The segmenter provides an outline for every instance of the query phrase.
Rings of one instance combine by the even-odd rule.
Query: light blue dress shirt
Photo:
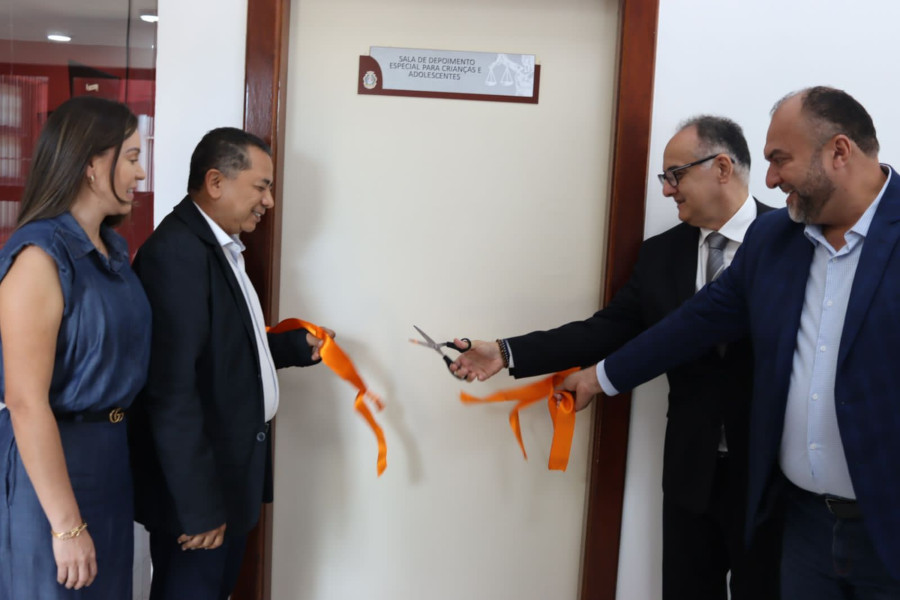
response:
[[[839,347],[854,278],[870,224],[890,179],[890,174],[882,190],[853,227],[844,234],[845,245],[837,251],[827,242],[819,225],[808,225],[803,231],[815,248],[807,284],[794,356],[778,463],[786,477],[797,486],[818,494],[831,494],[847,498],[855,497],[837,421],[834,390]]]

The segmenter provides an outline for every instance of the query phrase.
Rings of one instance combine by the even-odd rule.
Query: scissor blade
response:
[[[417,326],[414,325],[414,327],[417,331],[428,343],[432,348],[437,348],[438,346],[430,336],[429,336],[421,329]]]

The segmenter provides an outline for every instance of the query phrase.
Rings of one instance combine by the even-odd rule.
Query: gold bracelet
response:
[[[54,538],[61,540],[69,540],[79,536],[87,527],[87,523],[83,521],[82,524],[68,531],[64,532],[56,532],[51,529],[51,533]]]

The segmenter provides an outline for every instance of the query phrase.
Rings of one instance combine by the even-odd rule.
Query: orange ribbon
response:
[[[461,391],[460,399],[465,404],[501,402],[518,400],[509,415],[509,423],[526,460],[527,456],[522,438],[518,411],[546,397],[554,431],[549,458],[548,469],[566,471],[574,432],[575,421],[574,398],[571,393],[565,391],[557,392],[563,398],[557,403],[554,390],[569,374],[579,371],[577,367],[556,374],[542,380],[526,385],[497,392],[485,398],[479,398]]]
[[[352,362],[346,354],[328,333],[321,327],[299,319],[292,318],[284,320],[268,330],[273,333],[279,333],[299,329],[304,329],[315,337],[323,340],[323,344],[319,351],[322,361],[336,374],[356,387],[358,391],[354,405],[355,410],[365,419],[375,434],[378,444],[377,473],[379,477],[386,469],[386,443],[383,431],[376,422],[364,400],[367,396],[374,404],[379,411],[383,409],[383,404],[379,397],[368,390]]]

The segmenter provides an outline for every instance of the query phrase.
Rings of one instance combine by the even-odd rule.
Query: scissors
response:
[[[472,345],[470,338],[461,338],[461,341],[466,342],[466,347],[460,349],[451,341],[441,343],[437,343],[420,328],[414,325],[415,328],[425,341],[410,338],[409,341],[412,343],[432,348],[441,355],[448,368],[454,361],[444,353],[440,348],[445,347],[450,348],[462,353],[470,349]]]

